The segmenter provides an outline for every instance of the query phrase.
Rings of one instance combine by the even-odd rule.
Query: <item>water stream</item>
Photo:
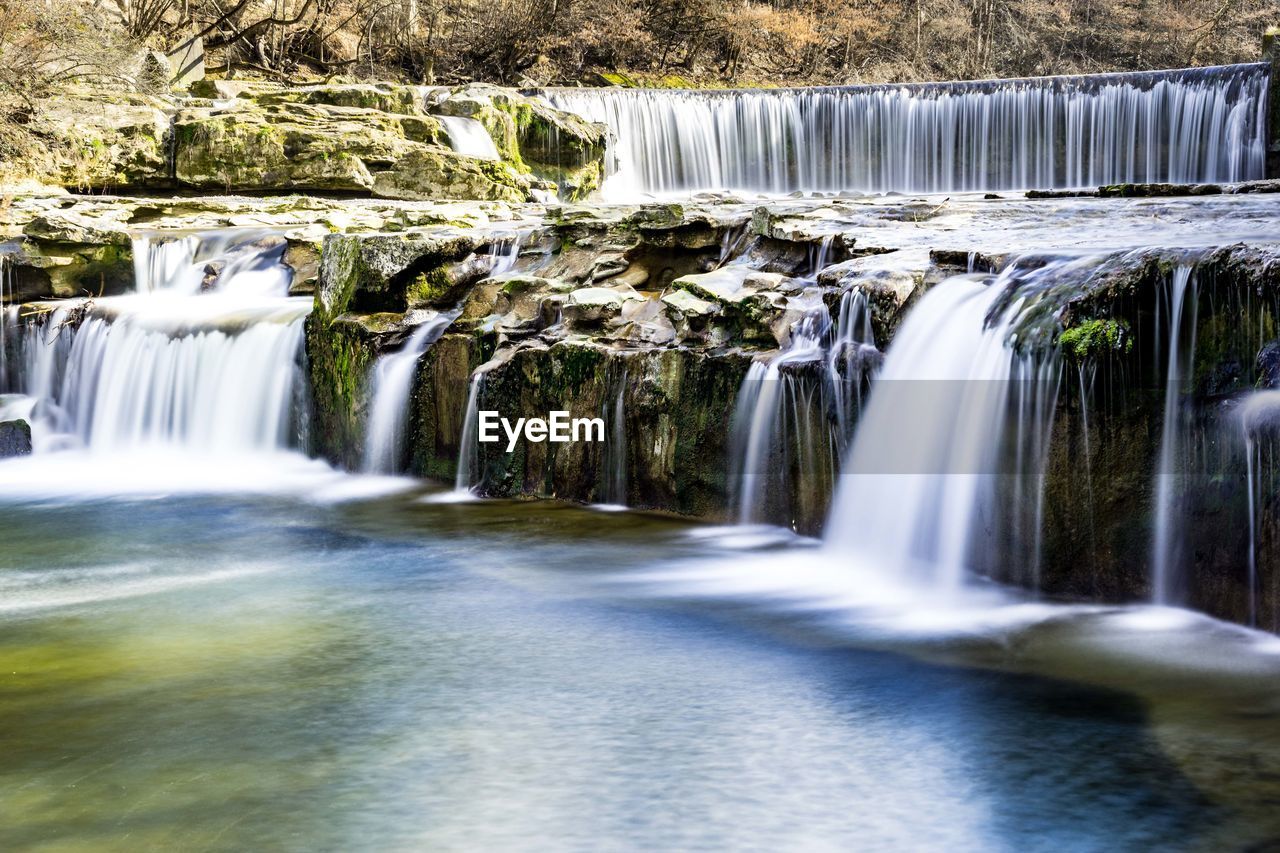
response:
[[[443,124],[453,149],[463,155],[480,159],[495,161],[502,159],[489,133],[479,121],[468,117],[438,116],[436,118]]]
[[[439,312],[416,327],[400,349],[379,359],[374,370],[371,411],[366,429],[366,442],[364,468],[367,473],[399,473],[403,464],[405,430],[408,417],[407,409],[414,375],[419,359],[439,338],[456,317],[456,312]]]

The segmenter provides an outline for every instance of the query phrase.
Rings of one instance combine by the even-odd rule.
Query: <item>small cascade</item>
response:
[[[485,375],[484,371],[478,371],[470,378],[468,394],[459,446],[459,456],[455,479],[455,492],[459,494],[470,493],[481,484],[477,471],[479,460],[478,436],[479,404],[482,394]]]
[[[870,311],[865,295],[855,287],[842,294],[837,319],[833,322],[824,304],[819,300],[793,325],[787,345],[770,361],[751,364],[738,397],[731,428],[731,447],[736,466],[732,480],[737,521],[741,524],[755,524],[779,520],[778,509],[768,505],[793,492],[827,494],[854,422],[865,385],[879,359],[870,324]],[[788,505],[785,524],[796,525],[795,507]],[[821,257],[814,268],[825,264]]]
[[[904,572],[918,583],[943,593],[957,591],[974,571],[1020,575],[1028,585],[1035,585],[1045,463],[1062,370],[1056,352],[1022,345],[1018,324],[1028,297],[1010,294],[1031,293],[1070,260],[1037,263],[1013,264],[998,276],[959,275],[934,287],[908,316],[874,382],[849,449],[828,524],[827,549],[877,566],[879,571]],[[988,564],[998,554],[1008,565]]]
[[[381,357],[376,364],[374,371],[372,404],[366,434],[364,469],[367,473],[397,473],[402,469],[405,431],[408,418],[407,405],[417,365],[420,358],[440,337],[457,316],[457,312],[440,312],[418,325],[400,349]]]
[[[609,126],[612,133],[608,193],[619,197],[723,189],[773,193],[855,190],[862,191],[941,192],[1094,186],[1126,182],[1221,182],[1261,178],[1264,174],[1267,66],[1257,64],[1140,73],[904,85],[858,86],[779,90],[698,91],[615,89],[562,89],[546,93],[553,105]]]
[[[1267,496],[1275,493],[1278,473],[1273,469],[1277,446],[1276,440],[1280,435],[1280,390],[1264,390],[1251,393],[1240,408],[1239,421],[1244,440],[1248,519],[1247,594],[1247,624],[1254,626],[1259,624],[1259,599],[1261,594],[1258,561],[1261,534],[1260,523]],[[1276,630],[1276,614],[1271,616],[1272,630]],[[1278,600],[1273,589],[1273,601]]]
[[[442,497],[447,500],[473,495],[483,481],[478,470],[480,461],[478,433],[479,405],[482,397],[486,368],[482,367],[471,375],[459,442],[459,454],[455,477],[455,488],[451,494]],[[528,232],[499,233],[493,237],[489,250],[489,275],[499,275],[511,271],[518,261],[521,249],[528,236]],[[449,318],[451,323],[456,313]]]
[[[17,391],[32,398],[33,433],[37,452],[74,447],[105,454],[154,445],[210,452],[268,451],[296,443],[293,399],[304,381],[301,359],[304,320],[312,300],[286,296],[292,273],[282,262],[285,241],[266,233],[216,232],[171,240],[161,236],[143,236],[134,241],[137,293],[123,296],[69,301],[25,319],[16,332],[20,339],[11,347],[22,363],[12,366]]]
[[[488,255],[490,261],[489,270],[489,276],[500,275],[511,271],[518,262],[521,250],[529,236],[529,232],[512,231],[496,234],[492,239]]]
[[[1197,290],[1192,263],[1183,263],[1176,266],[1160,293],[1157,328],[1167,334],[1167,348],[1162,347],[1157,333],[1156,358],[1165,357],[1165,394],[1159,460],[1153,483],[1155,517],[1151,543],[1152,577],[1152,602],[1158,604],[1176,604],[1177,570],[1183,556],[1181,546],[1183,539],[1177,532],[1180,496],[1185,485],[1184,459],[1190,427],[1190,414],[1184,398],[1194,357],[1197,314]]]
[[[619,381],[613,383],[616,388],[611,404],[607,403],[604,418],[608,426],[608,440],[605,445],[603,486],[601,493],[604,506],[621,508],[627,506],[627,442],[625,398],[628,387],[629,371],[623,367]]]
[[[435,116],[444,126],[453,150],[462,155],[479,159],[496,161],[502,159],[490,134],[480,122],[472,118],[451,116]]]

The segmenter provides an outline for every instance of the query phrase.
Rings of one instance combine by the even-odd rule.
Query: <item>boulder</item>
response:
[[[499,201],[522,201],[529,197],[531,185],[505,164],[461,156],[449,149],[437,148],[412,150],[391,168],[376,175],[372,187],[375,195],[388,198],[427,200],[460,198]]]
[[[0,458],[8,458],[32,454],[32,440],[31,429],[26,420],[18,420],[0,421]]]
[[[633,292],[627,292],[605,287],[586,287],[571,291],[563,306],[564,316],[573,325],[594,325],[619,316],[626,300],[644,300],[642,296]]]
[[[394,117],[373,111],[333,112],[326,108],[295,105],[269,109],[241,108],[226,110],[184,110],[177,115],[174,126],[176,140],[175,177],[184,186],[225,190],[248,189],[261,190],[280,189],[325,190],[368,192],[375,184],[368,163],[391,164],[409,152],[411,145]]]

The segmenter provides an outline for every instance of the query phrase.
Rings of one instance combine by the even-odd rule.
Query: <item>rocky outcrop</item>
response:
[[[47,104],[31,131],[45,143],[30,162],[9,165],[4,180],[18,184],[25,178],[74,190],[189,188],[222,192],[304,191],[369,195],[395,199],[524,201],[545,195],[579,199],[596,189],[603,177],[604,129],[512,91],[480,86],[462,88],[434,107],[443,115],[473,115],[493,134],[503,159],[496,161],[458,154],[438,119],[428,114],[423,88],[388,84],[323,85],[292,88],[233,81],[202,81],[194,91],[207,97],[144,96],[92,91]]]
[[[1061,374],[1045,469],[1039,561],[1024,558],[1028,531],[996,529],[989,574],[1063,598],[1134,601],[1150,596],[1153,490],[1167,387],[1156,348],[1171,276],[1181,263],[1195,266],[1196,346],[1185,398],[1188,489],[1179,494],[1177,527],[1185,543],[1174,571],[1183,602],[1227,618],[1276,626],[1275,579],[1280,575],[1280,482],[1273,479],[1275,435],[1242,425],[1252,392],[1279,384],[1280,244],[1261,226],[1270,210],[1240,194],[1194,199],[1239,245],[1115,250],[1117,240],[1158,246],[1168,226],[1156,217],[1186,215],[1138,200],[964,200],[923,206],[914,199],[802,199],[753,204],[715,198],[646,205],[542,205],[502,201],[455,203],[285,196],[264,198],[18,197],[0,222],[6,302],[114,292],[131,282],[130,233],[158,227],[169,229],[246,227],[278,231],[299,292],[315,291],[306,331],[313,451],[346,468],[361,467],[373,367],[380,356],[401,346],[420,322],[441,310],[455,319],[419,361],[411,389],[402,470],[447,481],[456,476],[468,393],[474,382],[480,405],[510,417],[544,417],[553,409],[605,420],[605,443],[472,446],[472,480],[481,494],[618,502],[718,519],[734,516],[733,416],[750,366],[776,362],[807,317],[837,318],[855,296],[865,297],[876,346],[888,349],[910,309],[938,280],[964,272],[1018,269],[1037,276],[1033,290],[1004,292],[1025,302],[1013,340],[1020,352],[1055,353]],[[778,458],[778,480],[759,501],[762,519],[820,534],[838,466],[849,398],[831,394],[840,373],[878,363],[879,350],[857,343],[781,362],[791,421],[808,425],[788,435],[790,459]],[[335,94],[296,96],[298,107],[380,111],[396,103],[360,100],[399,95],[348,89]],[[1114,215],[1113,204],[1147,205],[1125,227],[1148,229],[1134,236],[1099,224]],[[1021,251],[1048,243],[1071,246],[1073,263],[1059,268],[1052,253]],[[1245,437],[1252,443],[1255,508],[1251,515]],[[1250,574],[1250,517],[1257,556]]]
[[[170,165],[168,101],[160,97],[113,92],[92,91],[71,94],[45,102],[29,130],[38,144],[29,162],[10,164],[0,172],[0,179],[20,183],[24,177],[42,183],[80,190],[130,189],[170,185]]]
[[[562,197],[568,200],[578,200],[586,197],[602,184],[606,141],[606,128],[565,112],[553,109],[541,100],[525,97],[512,91],[484,84],[472,84],[449,91],[436,93],[431,110],[441,115],[470,118],[480,122],[493,138],[500,154],[518,168],[540,178],[553,182],[560,188]]]
[[[478,448],[475,473],[478,491],[492,496],[541,495],[588,501],[607,501],[726,518],[730,490],[726,422],[754,353],[767,353],[786,340],[788,324],[802,314],[797,302],[815,283],[798,279],[811,245],[771,239],[764,246],[745,238],[757,269],[746,277],[749,292],[718,285],[712,272],[727,237],[740,236],[748,214],[736,209],[715,213],[658,206],[623,209],[569,209],[547,222],[520,228],[521,257],[515,270],[492,275],[492,247],[512,237],[490,231],[435,229],[392,235],[336,235],[326,239],[314,314],[308,321],[308,352],[312,374],[317,451],[342,464],[357,466],[351,449],[363,447],[362,426],[373,360],[403,340],[413,309],[425,307],[458,311],[452,329],[422,357],[413,389],[405,463],[413,473],[449,480],[455,477],[469,386],[480,375],[479,403],[510,417],[544,417],[553,409],[616,422],[619,407],[625,414],[626,449],[619,449],[617,436],[604,444],[531,445],[511,454],[495,444]],[[808,294],[807,306],[822,306],[821,295]]]

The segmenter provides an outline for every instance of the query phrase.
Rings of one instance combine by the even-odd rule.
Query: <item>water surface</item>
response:
[[[691,595],[674,586],[658,597],[630,580],[677,566],[742,566],[744,557],[670,519],[541,503],[427,504],[412,494],[329,505],[287,496],[5,500],[0,579],[0,844],[8,849],[780,849],[1209,849],[1223,840],[1258,841],[1277,831],[1254,809],[1188,775],[1185,758],[1162,743],[1147,701],[1130,692],[992,668],[986,660],[929,662],[761,604]],[[808,559],[813,549],[790,546],[749,557],[750,567]],[[1196,723],[1213,725],[1219,707],[1197,710]]]

